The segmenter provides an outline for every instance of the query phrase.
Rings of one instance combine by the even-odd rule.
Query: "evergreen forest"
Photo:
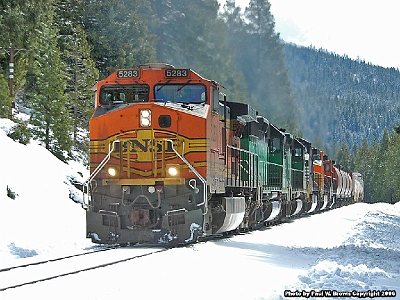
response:
[[[88,144],[88,122],[93,110],[92,88],[98,80],[103,79],[118,68],[131,68],[147,62],[163,62],[179,67],[192,69],[204,76],[222,84],[230,101],[250,103],[258,112],[274,124],[309,140],[343,165],[364,175],[367,202],[396,202],[400,200],[400,181],[395,171],[400,164],[400,74],[398,69],[384,68],[318,49],[284,43],[276,31],[268,0],[251,0],[245,11],[236,6],[234,0],[229,0],[222,8],[216,0],[0,0],[0,118],[13,118],[16,124],[9,136],[22,143],[28,143],[34,138],[61,160],[75,159],[78,154],[87,160]],[[19,120],[11,115],[11,105],[30,114],[29,120]]]

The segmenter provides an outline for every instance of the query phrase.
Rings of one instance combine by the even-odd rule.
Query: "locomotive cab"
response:
[[[219,85],[203,78],[189,69],[178,69],[166,64],[148,64],[135,69],[118,70],[105,79],[97,83],[95,97],[95,110],[90,121],[90,159],[91,175],[87,182],[90,194],[87,216],[87,233],[96,243],[135,243],[166,244],[190,242],[202,234],[205,227],[204,216],[207,211],[207,162],[210,144],[207,132],[208,120],[212,119],[210,105],[213,91],[219,89]]]

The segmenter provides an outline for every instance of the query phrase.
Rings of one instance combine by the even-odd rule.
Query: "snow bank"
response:
[[[14,124],[8,119],[0,119],[0,175],[0,227],[1,231],[0,248],[0,256],[9,259],[34,256],[48,252],[54,252],[55,248],[62,251],[73,248],[75,243],[90,245],[85,238],[85,212],[80,204],[76,204],[70,199],[70,195],[75,195],[75,201],[82,201],[82,193],[73,186],[69,179],[83,177],[78,173],[89,173],[82,167],[75,163],[69,165],[64,163],[49,153],[46,149],[35,142],[25,145],[16,142],[9,138],[6,134]],[[15,200],[7,197],[7,186],[15,195]]]
[[[400,279],[399,275],[400,265],[400,204],[393,205],[378,203],[373,205],[360,203],[336,210],[336,212],[351,212],[351,219],[357,211],[360,217],[355,219],[352,226],[348,229],[348,236],[341,244],[331,248],[304,248],[299,251],[312,251],[317,257],[316,264],[309,269],[306,275],[299,276],[299,282],[291,287],[291,289],[304,290],[323,290],[362,291],[375,290],[379,291],[386,290],[400,292]],[[344,214],[339,221],[349,219]]]

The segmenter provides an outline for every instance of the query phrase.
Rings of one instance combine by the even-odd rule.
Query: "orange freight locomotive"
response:
[[[277,128],[247,104],[229,102],[220,84],[202,77],[191,69],[175,68],[170,65],[157,63],[142,65],[138,68],[118,70],[95,85],[95,110],[90,121],[90,177],[87,181],[89,198],[87,213],[87,234],[95,243],[114,244],[140,243],[173,245],[193,242],[202,237],[243,229],[248,229],[264,223],[274,222],[297,215],[325,209],[362,199],[362,177],[343,170],[332,162],[315,155],[315,150],[308,141],[296,137]]]

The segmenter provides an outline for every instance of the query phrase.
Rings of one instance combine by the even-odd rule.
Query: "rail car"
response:
[[[94,87],[95,109],[90,121],[90,176],[86,182],[88,194],[88,206],[86,214],[87,234],[95,243],[108,244],[132,244],[137,243],[174,245],[194,242],[200,238],[238,230],[247,230],[262,224],[269,224],[286,219],[363,200],[363,182],[361,174],[350,172],[328,158],[308,141],[276,127],[247,104],[231,102],[226,96],[223,87],[215,81],[204,78],[191,69],[177,68],[167,64],[155,63],[143,65],[137,68],[117,70]]]

